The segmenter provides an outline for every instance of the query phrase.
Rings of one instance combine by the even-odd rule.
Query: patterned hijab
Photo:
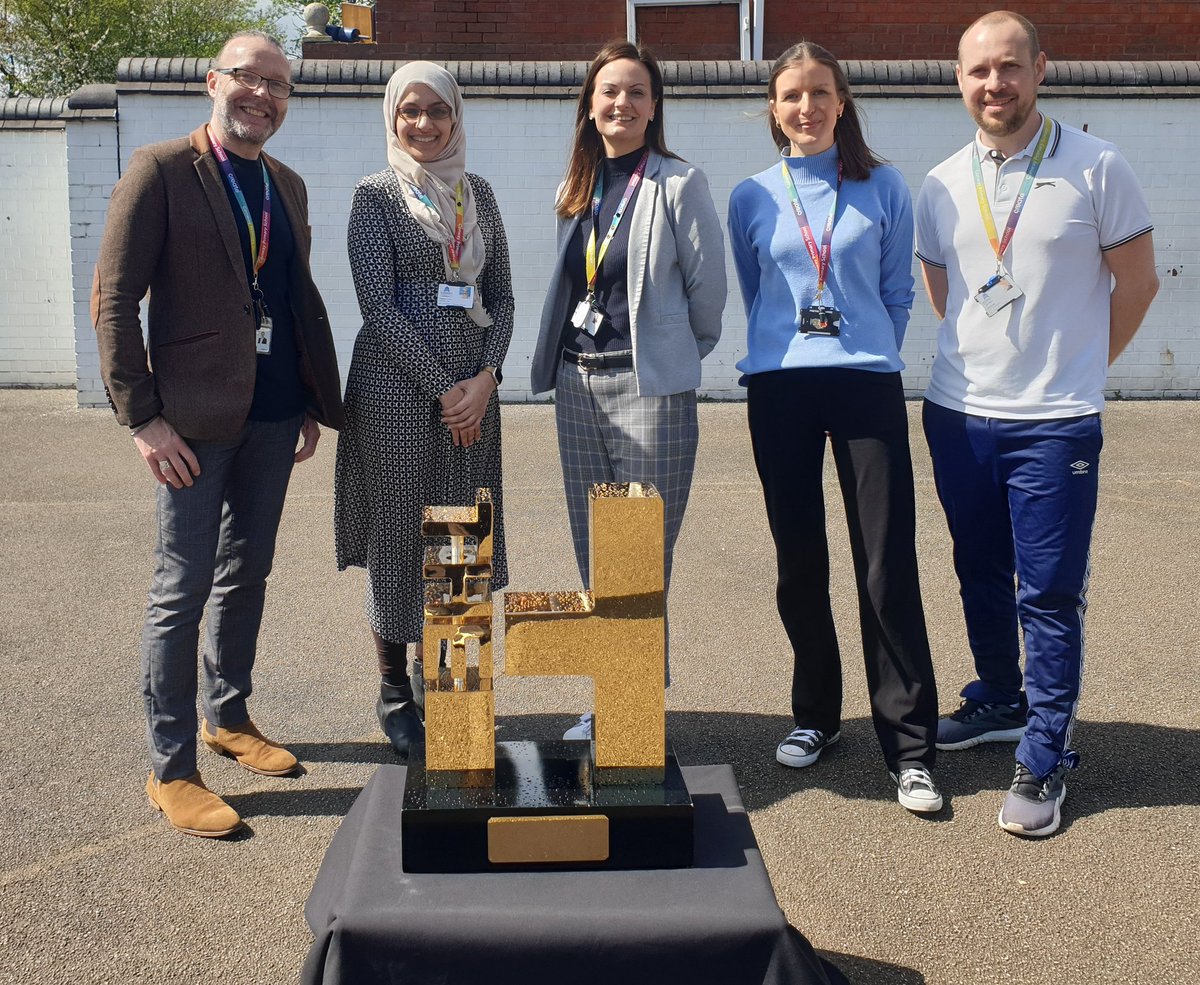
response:
[[[432,240],[442,245],[447,282],[453,278],[446,246],[453,240],[456,220],[455,187],[462,181],[464,205],[464,245],[457,279],[476,287],[474,307],[466,312],[482,328],[493,323],[482,303],[481,292],[476,283],[485,260],[485,244],[477,222],[476,204],[471,186],[464,176],[466,157],[466,137],[463,122],[463,101],[456,79],[442,67],[426,60],[406,63],[393,74],[386,88],[383,110],[387,135],[388,162],[398,176],[409,210]],[[451,131],[448,143],[437,159],[423,164],[418,162],[403,148],[397,134],[396,121],[398,107],[409,90],[416,84],[427,85],[451,110]]]

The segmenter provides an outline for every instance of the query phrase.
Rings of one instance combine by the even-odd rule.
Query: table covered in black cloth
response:
[[[695,806],[695,866],[686,869],[456,874],[408,874],[401,866],[401,811],[406,768],[384,765],[371,778],[333,839],[304,910],[316,939],[301,973],[303,985],[527,985],[552,981],[566,985],[739,985],[845,985],[844,976],[817,956],[806,939],[788,924],[776,900],[729,766],[685,767],[683,773]]]

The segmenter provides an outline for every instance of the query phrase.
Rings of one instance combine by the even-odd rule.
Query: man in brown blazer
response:
[[[291,91],[289,62],[278,43],[267,35],[251,31],[230,38],[207,73],[212,119],[190,136],[140,148],[113,191],[94,281],[91,311],[98,339],[102,376],[118,421],[127,427],[158,486],[155,567],[142,638],[143,683],[151,763],[147,794],[177,830],[209,838],[232,834],[243,825],[236,812],[203,784],[196,763],[197,725],[206,744],[257,774],[282,777],[298,768],[296,757],[258,732],[246,710],[265,591],[291,468],[314,455],[322,424],[337,429],[341,420],[340,382],[327,314],[311,275],[306,188],[298,175],[261,152],[285,118]],[[207,607],[202,722],[197,723],[197,653],[200,621]],[[149,291],[148,322],[144,340],[138,305]]]

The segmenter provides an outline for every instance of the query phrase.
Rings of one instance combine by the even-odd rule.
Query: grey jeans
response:
[[[197,707],[197,653],[200,623],[208,604],[202,699],[205,718],[219,726],[237,725],[247,720],[246,700],[252,692],[251,677],[265,596],[265,583],[272,567],[276,538],[303,416],[276,422],[247,421],[235,441],[188,441],[201,467],[192,487],[160,486],[157,493],[157,536],[154,573],[147,606],[142,641],[143,688],[150,756],[155,774],[165,783],[196,772]]]

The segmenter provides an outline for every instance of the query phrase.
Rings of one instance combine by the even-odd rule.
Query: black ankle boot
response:
[[[425,718],[425,681],[423,675],[423,657],[415,657],[412,664],[411,683],[413,694],[413,699],[422,722]],[[446,660],[443,654],[439,661],[439,671],[446,666]]]
[[[416,708],[411,683],[398,686],[381,682],[379,699],[376,708],[381,727],[399,756],[407,758],[411,748],[424,741],[424,728]]]
[[[425,695],[425,682],[423,676],[423,658],[414,658],[412,666],[411,685],[415,709],[423,724],[424,719]]]

